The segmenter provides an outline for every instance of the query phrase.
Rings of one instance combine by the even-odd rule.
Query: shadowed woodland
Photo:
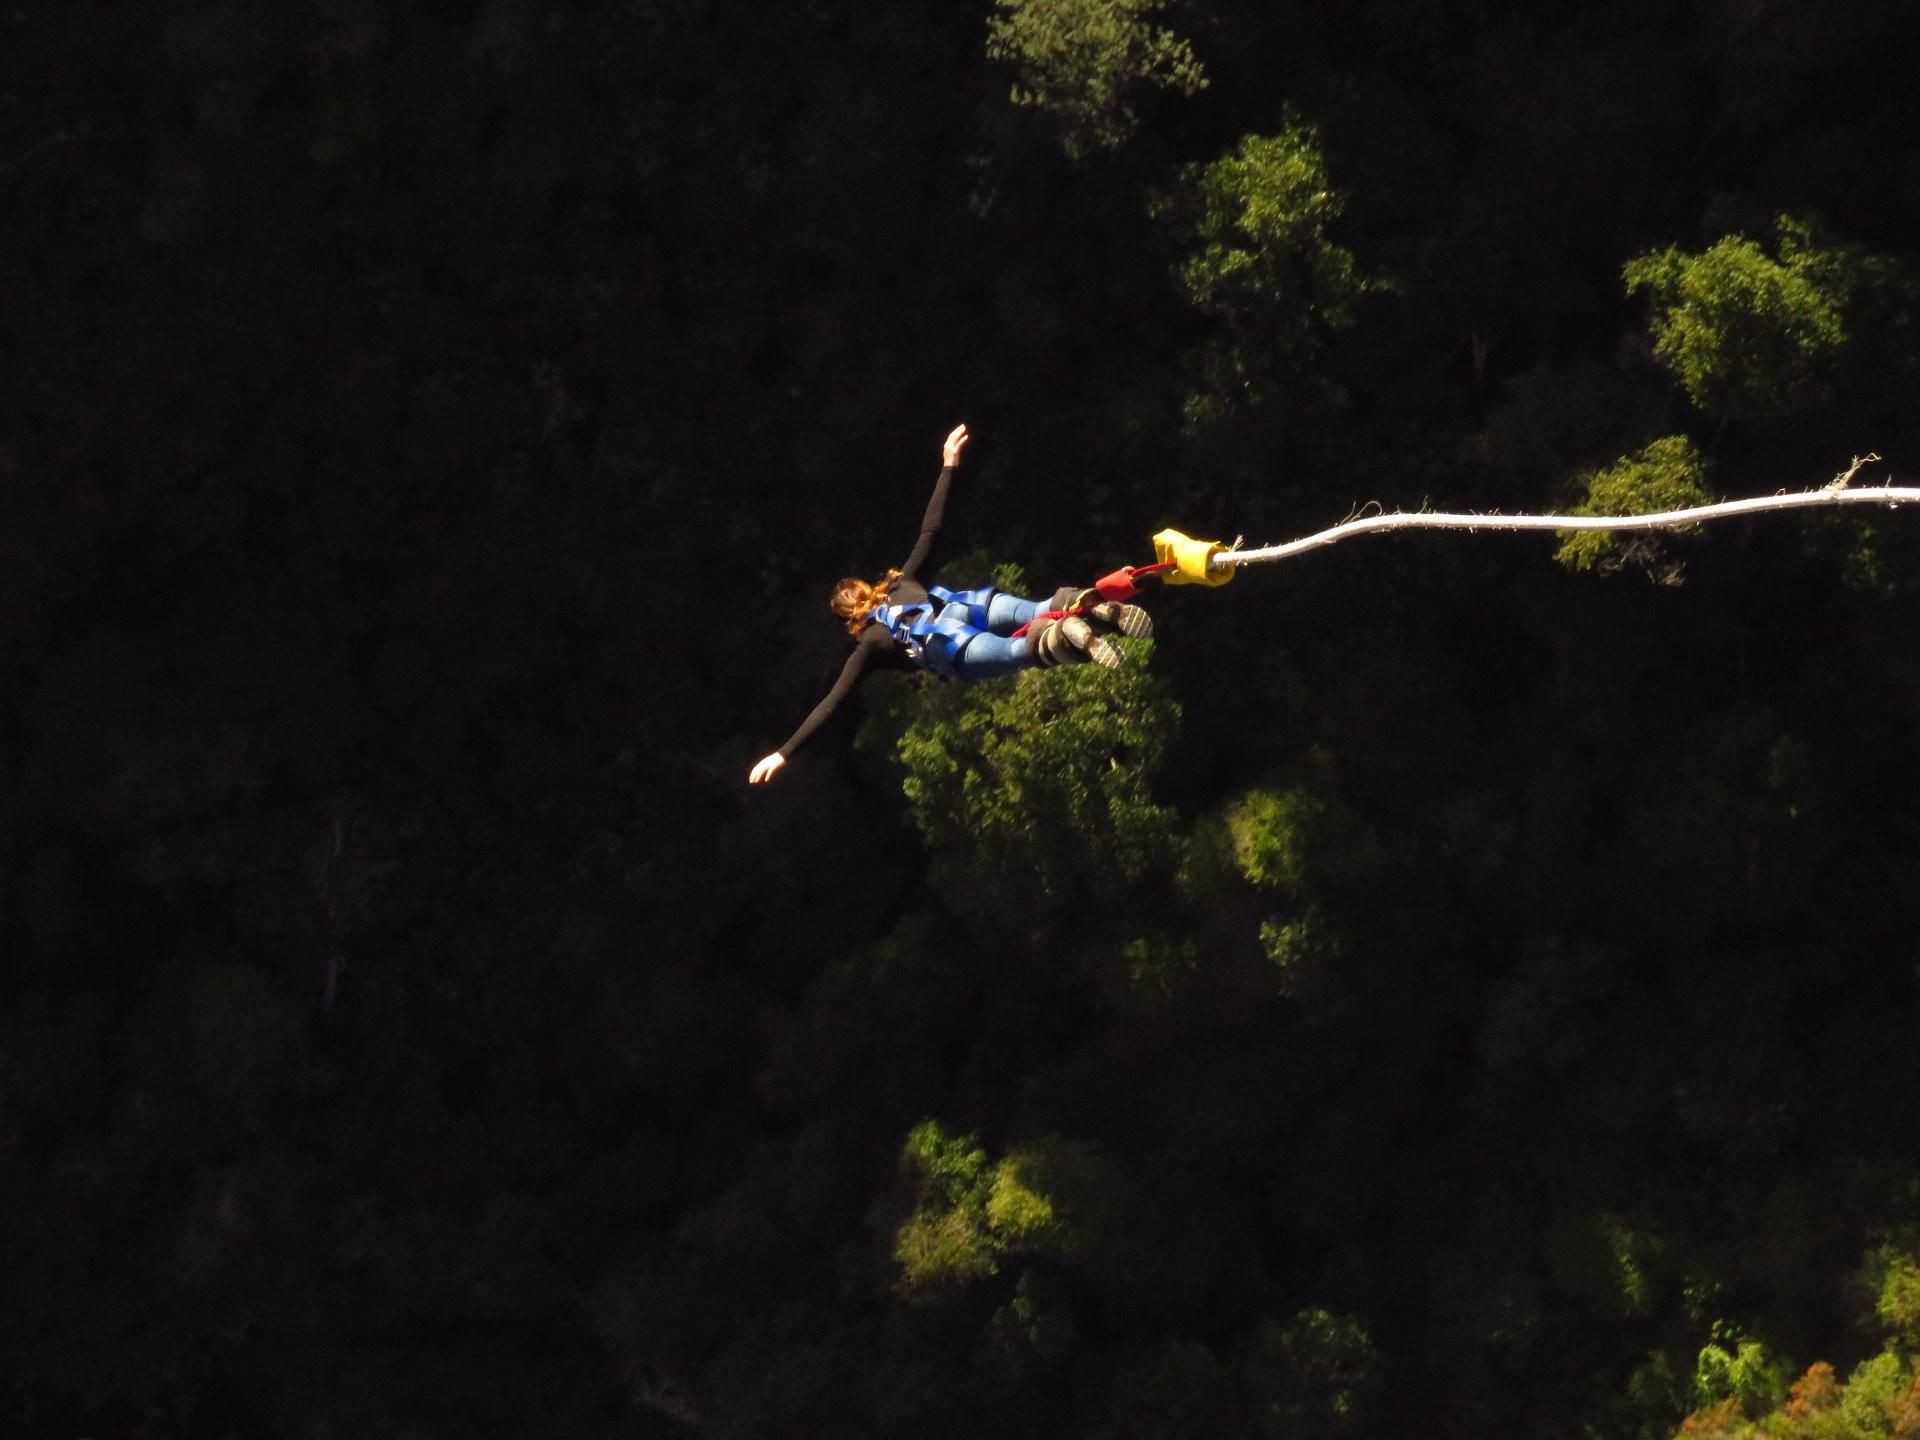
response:
[[[1262,544],[1325,527],[1363,505],[1613,513],[1820,485],[1871,453],[1852,484],[1911,483],[1920,461],[1920,165],[1905,8],[1888,0],[1624,0],[1605,6],[1482,0],[985,0],[258,5],[24,0],[0,21],[0,1430],[26,1438],[871,1437],[1123,1440],[1500,1435],[1874,1440],[1920,1436],[1920,512],[1783,515],[1646,539],[1431,534],[1362,539],[1202,589],[1152,591],[1157,639],[1125,642],[1129,661],[962,686],[881,674],[764,789],[744,780],[830,683],[847,649],[826,591],[905,554],[955,422],[976,434],[948,504],[943,583],[1044,587],[1148,560],[1159,527]]]

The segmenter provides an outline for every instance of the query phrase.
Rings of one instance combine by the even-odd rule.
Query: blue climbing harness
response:
[[[997,589],[991,586],[956,592],[936,585],[928,586],[929,601],[881,605],[868,613],[869,622],[884,625],[909,658],[942,678],[955,680],[960,657],[974,636],[986,632],[988,606]]]

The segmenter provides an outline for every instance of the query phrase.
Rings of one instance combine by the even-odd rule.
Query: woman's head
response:
[[[879,582],[869,582],[858,577],[843,578],[834,587],[830,603],[831,611],[843,619],[849,631],[857,633],[864,627],[868,613],[883,601],[900,572],[890,570]]]

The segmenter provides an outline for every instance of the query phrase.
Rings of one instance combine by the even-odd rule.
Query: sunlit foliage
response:
[[[1920,1349],[1912,1309],[1918,1269],[1911,1253],[1888,1244],[1871,1256],[1867,1270],[1879,1280],[1873,1314],[1887,1341],[1881,1352],[1857,1364],[1842,1383],[1831,1364],[1817,1361],[1789,1385],[1785,1363],[1770,1356],[1761,1344],[1726,1330],[1700,1353],[1694,1392],[1697,1408],[1684,1422],[1678,1435],[1701,1440],[1911,1440],[1920,1434]]]
[[[1295,331],[1287,347],[1296,355],[1310,353],[1314,329],[1351,324],[1353,302],[1367,288],[1352,252],[1333,238],[1330,230],[1345,204],[1332,182],[1316,130],[1297,121],[1273,135],[1246,135],[1227,156],[1185,169],[1182,189],[1160,203],[1160,212],[1188,242],[1189,252],[1176,273],[1190,302],[1239,326],[1256,326],[1268,333]]]
[[[1008,683],[924,688],[897,750],[911,815],[943,869],[954,877],[955,893],[991,885],[1013,896],[1056,905],[1082,895],[1109,896],[1173,859],[1176,815],[1153,795],[1153,782],[1176,732],[1180,708],[1146,665],[1149,641],[1134,648],[1134,663],[1113,672],[1090,665],[1023,673]]]
[[[1845,311],[1860,263],[1849,251],[1820,242],[1809,223],[1783,216],[1776,221],[1774,255],[1746,236],[1728,235],[1696,254],[1672,246],[1630,260],[1624,271],[1628,292],[1649,295],[1655,356],[1676,376],[1697,408],[1714,415],[1760,420],[1804,409],[1820,398],[1824,373],[1848,337]]]
[[[1139,125],[1138,96],[1151,88],[1189,96],[1207,87],[1204,69],[1188,40],[1154,19],[1173,6],[1173,0],[995,0],[995,12],[988,20],[987,56],[1007,66],[1013,74],[1012,103],[1045,111],[1059,124],[1063,147],[1074,159],[1121,146]]]
[[[986,1167],[987,1155],[970,1136],[950,1136],[931,1119],[916,1127],[908,1136],[902,1155],[903,1177],[910,1188],[912,1211],[895,1235],[894,1251],[904,1289],[912,1291],[953,1284],[994,1273],[1000,1246],[986,1214],[987,1198],[993,1189]]]
[[[1647,514],[1707,504],[1717,498],[1706,486],[1707,461],[1686,436],[1666,436],[1651,442],[1635,454],[1580,477],[1581,499],[1564,513],[1589,516]],[[1592,530],[1564,532],[1555,559],[1574,570],[1616,570],[1631,564],[1658,571],[1666,549],[1660,537],[1685,531],[1636,533]]]

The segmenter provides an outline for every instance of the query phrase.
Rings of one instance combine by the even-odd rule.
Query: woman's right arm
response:
[[[848,658],[835,684],[788,740],[776,751],[764,757],[753,766],[749,775],[749,784],[766,783],[780,770],[794,751],[824,723],[860,679],[873,648],[865,643],[857,645]]]

